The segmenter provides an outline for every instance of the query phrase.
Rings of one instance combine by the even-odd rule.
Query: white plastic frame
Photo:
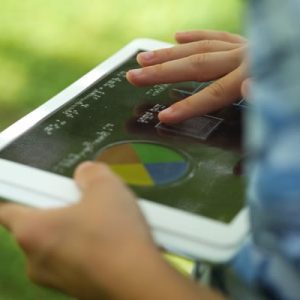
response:
[[[242,209],[232,221],[231,223],[227,224],[162,205],[143,199],[139,199],[139,204],[148,222],[152,229],[153,235],[158,244],[172,251],[192,258],[206,260],[214,263],[227,261],[233,256],[242,244],[249,230],[247,209]],[[47,208],[58,207],[72,204],[80,199],[80,192],[73,181],[68,178],[0,158],[0,196],[6,199],[23,204],[41,208]],[[50,114],[58,109],[94,83],[119,66],[140,50],[152,50],[171,46],[170,44],[150,39],[137,39],[132,42],[54,97],[15,123],[0,134],[0,150],[10,143]]]

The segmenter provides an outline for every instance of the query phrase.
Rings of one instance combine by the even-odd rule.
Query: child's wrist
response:
[[[138,287],[145,286],[142,290],[143,294],[151,281],[155,280],[155,277],[167,266],[159,250],[154,245],[142,244],[140,245],[133,245],[119,251],[125,251],[121,253],[116,251],[114,256],[104,262],[101,258],[99,262],[92,264],[90,271],[90,275],[96,283],[95,286],[101,286],[106,293],[113,298],[125,299],[123,295],[128,295],[129,299],[132,294],[138,294]]]

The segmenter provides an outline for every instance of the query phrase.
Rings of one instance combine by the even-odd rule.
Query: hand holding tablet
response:
[[[27,263],[28,274],[33,281],[58,288],[79,299],[99,299],[99,293],[105,294],[108,289],[111,297],[112,291],[129,294],[129,291],[114,288],[119,274],[134,269],[126,278],[122,278],[122,282],[130,286],[135,279],[136,273],[143,274],[138,268],[149,269],[148,265],[161,265],[159,272],[165,268],[165,264],[151,237],[150,231],[138,207],[135,197],[117,176],[105,165],[88,162],[82,164],[76,171],[75,180],[82,192],[81,201],[75,205],[68,207],[56,209],[42,210],[14,204],[0,205],[0,225],[3,225],[13,233],[28,258]],[[146,255],[147,260],[140,266]]]

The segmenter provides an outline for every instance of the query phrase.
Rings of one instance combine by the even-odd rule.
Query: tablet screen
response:
[[[187,83],[157,85],[145,88],[134,87],[128,83],[125,77],[127,70],[138,67],[134,55],[120,66],[88,88],[66,104],[30,129],[0,151],[0,157],[9,160],[70,177],[79,163],[86,160],[95,160],[107,163],[140,197],[185,211],[204,216],[223,222],[230,222],[243,206],[244,190],[244,182],[242,174],[241,131],[241,110],[234,105],[208,115],[197,117],[177,125],[168,125],[160,123],[157,116],[160,111],[172,104],[204,89],[209,83],[185,82]]]

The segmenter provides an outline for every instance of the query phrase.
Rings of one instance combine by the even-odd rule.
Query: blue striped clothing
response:
[[[250,210],[252,229],[252,238],[235,259],[234,265],[239,275],[250,284],[258,286],[271,293],[276,299],[289,300],[300,299],[300,0],[249,0],[250,24],[249,28],[250,50],[250,73],[253,79],[252,89],[249,97],[252,104],[246,118],[246,146],[250,156],[247,168],[248,176],[248,186],[247,199]]]

